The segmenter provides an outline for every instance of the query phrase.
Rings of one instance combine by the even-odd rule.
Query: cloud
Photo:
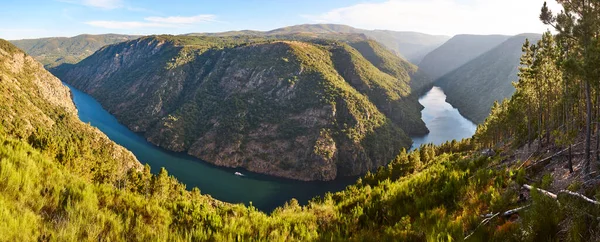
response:
[[[153,27],[174,27],[167,24],[156,23],[152,22],[127,21],[89,21],[85,23],[91,26],[104,28],[111,29],[133,29]]]
[[[124,7],[124,5],[123,0],[58,0],[56,1],[69,3],[73,4],[77,4],[91,7],[110,10],[111,9],[115,9]]]
[[[119,8],[123,7],[123,3],[122,0],[83,0],[83,4],[88,6],[100,8],[105,9],[112,9]]]
[[[203,15],[190,16],[186,17],[182,16],[158,17],[148,17],[143,19],[146,21],[101,21],[103,20],[85,22],[85,24],[92,26],[110,29],[136,29],[145,28],[160,27],[179,28],[188,27],[194,24],[210,22],[216,22],[216,16],[214,15],[203,14]]]
[[[544,0],[504,0],[500,1],[480,0],[389,0],[379,3],[362,3],[346,7],[334,9],[326,12],[312,15],[300,15],[314,23],[332,23],[345,24],[360,28],[373,29],[385,29],[407,31],[415,31],[433,34],[444,34],[448,35],[463,34],[515,34],[527,32],[544,32],[548,27],[543,25],[538,19],[539,13]],[[549,1],[550,8],[558,9],[558,4],[553,1]]]
[[[216,20],[216,16],[207,14],[205,15],[199,15],[187,17],[178,16],[164,17],[149,17],[145,18],[146,21],[158,23],[177,24],[190,24],[208,22],[213,22]]]
[[[40,33],[47,34],[48,30],[47,29],[29,28],[0,28],[0,33],[3,33],[0,37],[1,38],[8,40],[13,40],[31,38],[38,36],[39,36]]]

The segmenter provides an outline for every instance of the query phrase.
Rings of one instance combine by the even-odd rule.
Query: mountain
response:
[[[121,122],[136,132],[141,132],[152,143],[174,151],[185,152],[220,166],[239,167],[265,174],[302,180],[331,180],[337,177],[358,175],[383,165],[390,161],[401,148],[409,148],[411,143],[408,134],[423,134],[428,132],[420,117],[421,108],[416,95],[411,95],[412,75],[416,67],[391,53],[374,41],[364,40],[350,43],[321,39],[308,39],[304,41],[244,36],[240,37],[178,36],[152,36],[104,47],[78,64],[59,69],[54,72],[64,81],[92,95]]]
[[[405,32],[382,30],[369,30],[359,29],[344,25],[328,24],[306,24],[286,27],[265,32],[252,30],[230,31],[218,33],[196,33],[186,34],[186,36],[198,36],[231,37],[246,35],[251,36],[270,36],[289,35],[307,33],[326,35],[349,34],[363,34],[381,43],[387,48],[404,57],[412,63],[418,63],[429,52],[444,43],[450,37],[438,35],[431,35],[414,32]],[[89,35],[85,34],[69,38],[63,37],[58,37],[34,39],[14,40],[10,42],[22,49],[37,60],[43,63],[47,69],[52,69],[64,63],[70,64],[74,64],[89,56],[102,47],[107,45],[135,39],[141,36],[112,34],[96,35]]]
[[[13,40],[12,43],[42,63],[48,69],[58,66],[64,63],[76,63],[81,60],[92,54],[97,50],[106,45],[139,38],[139,36],[110,34],[106,34],[102,35],[80,35],[68,38],[66,37],[59,37],[35,39]]]
[[[456,35],[439,47],[427,54],[419,64],[419,69],[426,74],[432,79],[435,80],[452,71],[488,51],[497,46],[509,38],[511,36],[495,35]]]
[[[511,123],[538,122],[535,118],[527,119],[502,111],[496,112],[478,132],[479,138],[448,142],[439,146],[427,145],[410,152],[399,152],[388,165],[366,175],[345,190],[314,198],[306,206],[293,199],[268,214],[250,206],[220,202],[194,188],[188,190],[164,169],[153,175],[148,165],[142,168],[132,155],[106,138],[101,132],[78,120],[68,89],[33,59],[8,42],[0,40],[0,113],[2,120],[0,127],[0,233],[5,241],[289,241],[432,241],[438,239],[480,241],[564,241],[573,240],[597,241],[600,210],[597,205],[597,179],[584,180],[581,165],[573,164],[575,170],[571,175],[561,162],[551,161],[552,169],[520,169],[529,158],[542,161],[561,157],[530,149],[513,149],[510,144],[498,150],[503,153],[492,156],[475,148],[484,146],[487,139],[498,140],[498,131],[512,133],[524,126]],[[533,182],[535,187],[528,192],[523,182]],[[520,107],[519,103],[507,103],[509,110]],[[572,145],[575,152],[581,152],[581,145]],[[549,192],[557,192],[555,197],[548,196]],[[498,118],[507,122],[494,122]]]
[[[440,35],[430,35],[416,32],[404,31],[375,30],[365,32],[366,35],[381,43],[390,49],[399,53],[412,63],[419,64],[426,55],[446,42],[451,37]]]
[[[241,31],[234,31],[219,33],[208,33],[188,34],[194,36],[202,35],[211,36],[229,36],[241,34],[245,34],[261,36],[266,36],[289,35],[302,33],[323,34],[363,34],[368,37],[379,42],[389,49],[402,56],[412,63],[419,63],[426,54],[444,43],[450,37],[441,35],[430,35],[416,32],[400,31],[378,30],[370,30],[360,29],[345,25],[333,24],[305,24],[285,27],[264,32],[247,30]]]
[[[333,24],[303,24],[301,25],[297,25],[284,27],[268,31],[264,34],[269,35],[285,35],[297,33],[363,33],[362,30],[349,26],[345,25]]]
[[[131,168],[141,169],[141,165],[135,158],[132,153],[117,145],[100,131],[78,120],[76,109],[71,98],[69,89],[63,85],[61,81],[44,69],[42,65],[7,41],[0,39],[0,99],[0,115],[2,119],[0,134],[25,140],[34,147],[42,150],[51,157],[56,157],[64,166],[69,168],[76,167],[75,172],[85,175],[94,180],[112,182],[116,179],[123,176]]]
[[[503,99],[511,97],[515,90],[512,83],[518,81],[518,70],[520,57],[522,53],[521,48],[526,39],[529,39],[533,44],[542,38],[540,34],[522,34],[510,38],[498,46],[453,71],[438,79],[437,84],[443,89],[447,96],[447,101],[459,110],[462,115],[476,123],[482,123],[489,114],[494,101],[502,101]]]

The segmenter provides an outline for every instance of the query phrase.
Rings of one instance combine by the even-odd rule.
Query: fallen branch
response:
[[[560,155],[564,152],[568,151],[569,148],[566,148],[550,156],[535,162],[535,163],[531,165],[526,167],[526,169],[528,169],[536,166],[554,158]]]
[[[557,195],[548,191],[541,189],[532,187],[532,186],[525,184],[524,183],[523,187],[528,190],[530,191],[534,189],[540,192],[545,195],[550,197],[554,199],[557,199]]]
[[[593,200],[579,193],[577,193],[567,190],[562,190],[557,194],[564,194],[580,198],[580,199],[584,199],[583,200],[596,205],[600,205],[600,202]]]
[[[554,158],[569,150],[569,148],[573,148],[581,144],[583,144],[583,142],[579,142],[579,143],[571,145],[568,147],[550,156],[535,162],[535,163],[531,165],[526,167],[526,169],[528,169],[536,166]]]
[[[575,153],[572,153],[573,156],[576,156],[585,155],[585,152],[579,152]],[[590,154],[592,154],[596,153],[596,151],[590,151]]]
[[[529,160],[536,152],[532,152],[526,160],[524,161],[523,162],[517,169],[518,170],[520,170]]]
[[[525,209],[529,207],[531,205],[528,205],[521,207],[510,210],[507,211],[502,214],[503,217],[507,217],[517,213],[520,211]]]
[[[506,211],[503,213],[488,214],[481,216],[485,218],[471,233],[464,238],[464,240],[466,240],[476,232],[482,225],[486,225],[487,224],[493,219],[499,215],[501,215],[503,217],[507,217],[517,213],[522,210],[530,206],[531,205],[527,205],[525,206],[513,209]]]
[[[584,195],[570,191],[566,190],[562,190],[557,193],[559,194],[555,194],[545,190],[537,188],[533,188],[532,186],[526,184],[522,186],[528,190],[532,190],[534,189],[540,192],[545,195],[554,199],[558,199],[558,195],[560,195],[563,194],[579,198],[589,203],[600,206],[600,202],[594,200],[589,198]]]
[[[558,192],[558,195],[553,193],[545,190],[533,187],[525,183],[522,187],[530,191],[532,190],[536,190],[543,194],[556,200],[557,200],[559,195],[563,194],[579,198],[589,203],[600,206],[600,202],[596,201],[585,196],[581,194],[566,190],[562,190]],[[503,217],[508,217],[521,211],[529,207],[529,205],[524,206],[509,210],[502,213],[499,212],[494,214],[490,214],[482,215],[484,219],[471,233],[464,238],[465,241],[474,234],[480,227],[489,223],[493,219],[500,215]]]
[[[476,232],[481,226],[486,224],[488,223],[494,218],[500,214],[501,213],[496,213],[489,217],[484,219],[471,233],[464,238],[464,240],[466,240]]]

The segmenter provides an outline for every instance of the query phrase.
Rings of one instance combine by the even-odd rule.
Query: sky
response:
[[[63,0],[0,0],[0,38],[12,40],[18,39],[63,36],[67,37],[83,34],[99,34],[110,33],[143,35],[156,34],[177,34],[207,32],[218,32],[247,29],[264,31],[292,25],[322,23],[344,24],[363,29],[383,29],[401,31],[413,31],[431,34],[452,36],[458,34],[502,34],[513,35],[523,33],[541,33],[548,29],[537,19],[544,0],[236,0]],[[556,11],[560,9],[555,0],[548,0],[550,7]]]

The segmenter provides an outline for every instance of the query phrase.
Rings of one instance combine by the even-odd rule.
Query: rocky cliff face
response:
[[[100,101],[104,107],[132,130],[143,133],[150,142],[174,151],[183,151],[217,165],[231,167],[241,167],[255,172],[302,180],[331,180],[341,175],[358,175],[388,163],[403,147],[408,148],[412,142],[400,127],[410,122],[424,126],[420,120],[420,106],[410,94],[410,77],[398,78],[382,72],[350,46],[337,42],[307,42],[276,40],[237,40],[233,38],[156,36],[143,38],[106,47],[74,66],[60,70],[57,74],[61,79],[90,94]],[[382,103],[374,100],[398,100],[397,109],[407,106],[405,119],[389,119],[380,109]],[[349,64],[336,61],[335,52],[356,51],[352,68],[344,74],[339,73]],[[360,75],[350,81],[345,78],[360,69]]]
[[[105,148],[111,158],[120,163],[118,172],[122,175],[130,168],[141,169],[141,165],[136,159],[133,154],[122,147],[117,145],[97,129],[83,123],[77,118],[77,111],[68,88],[62,84],[60,80],[45,70],[41,64],[5,40],[0,39],[0,113],[2,120],[0,131],[7,133],[20,138],[32,140],[31,136],[40,135],[41,131],[52,132],[61,132],[55,128],[66,123],[71,128],[74,135],[90,137],[90,144]]]

